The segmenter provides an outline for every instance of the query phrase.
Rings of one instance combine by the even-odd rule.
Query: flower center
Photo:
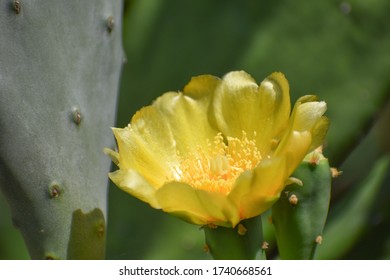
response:
[[[227,195],[231,190],[237,177],[244,171],[253,169],[261,160],[261,156],[260,152],[257,148],[255,139],[249,140],[245,132],[243,131],[241,139],[231,137],[227,137],[227,145],[221,133],[217,134],[212,143],[209,142],[206,149],[199,147],[194,151],[189,153],[184,157],[179,154],[179,160],[180,164],[175,171],[176,178],[180,181],[188,184],[195,188],[215,192],[219,192]]]

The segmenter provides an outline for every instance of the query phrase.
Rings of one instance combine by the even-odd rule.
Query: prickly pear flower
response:
[[[124,128],[113,128],[119,151],[105,150],[120,169],[109,174],[110,178],[118,187],[155,208],[160,209],[194,224],[234,227],[242,220],[260,215],[276,202],[294,170],[309,152],[321,145],[328,127],[328,119],[323,115],[326,110],[326,102],[316,100],[315,96],[309,95],[299,98],[291,112],[288,82],[282,73],[273,73],[259,84],[245,71],[229,72],[221,79],[208,75],[204,75],[192,78],[182,92],[169,92],[162,95],[150,106],[144,107],[134,115],[129,125]]]

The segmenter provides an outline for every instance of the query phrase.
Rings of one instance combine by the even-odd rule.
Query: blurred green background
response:
[[[279,0],[275,1],[249,0],[213,0],[182,1],[178,0],[127,0],[124,7],[123,33],[127,62],[123,70],[120,98],[118,104],[117,126],[122,127],[126,125],[134,113],[143,106],[147,105],[164,92],[181,90],[191,77],[202,74],[221,76],[232,70],[244,70],[252,75],[258,82],[274,71],[282,71],[289,81],[293,103],[299,96],[314,93],[328,104],[327,115],[332,122],[325,145],[324,153],[332,165],[343,171],[342,176],[333,180],[331,208],[322,243],[318,251],[318,258],[333,259],[390,259],[390,105],[390,16],[390,0],[362,0],[340,1],[336,0],[308,1]],[[203,232],[197,226],[191,225],[151,208],[111,185],[109,195],[107,259],[211,259],[203,250],[204,239]],[[0,195],[0,259],[29,259],[28,254],[18,231],[12,227],[10,215],[4,198]],[[267,253],[270,258],[278,257],[272,230],[265,217],[266,239],[271,244]]]

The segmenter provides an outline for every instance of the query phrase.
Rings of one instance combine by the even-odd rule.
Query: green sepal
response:
[[[264,259],[264,253],[262,249],[263,236],[262,235],[262,224],[261,215],[253,218],[241,221],[239,225],[234,228],[218,227],[215,228],[207,226],[204,227],[206,246],[209,252],[210,252],[214,259],[222,260],[257,259]]]
[[[282,193],[280,198],[274,205],[272,209],[272,220],[275,227],[275,233],[280,256],[283,259],[314,259],[316,248],[322,241],[322,234],[325,224],[329,208],[331,180],[331,175],[328,160],[323,158],[322,154],[315,152],[311,155],[318,158],[316,161],[303,161],[293,174],[292,176],[302,181],[303,185],[294,184],[287,186]]]

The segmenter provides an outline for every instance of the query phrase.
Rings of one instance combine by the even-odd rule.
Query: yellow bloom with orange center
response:
[[[227,74],[221,79],[208,75],[204,75],[192,78],[182,92],[168,92],[161,96],[150,106],[145,107],[136,113],[127,127],[113,129],[119,151],[105,150],[120,169],[108,175],[118,187],[150,205],[195,224],[234,227],[241,221],[261,214],[272,206],[279,197],[292,173],[308,152],[321,145],[328,128],[328,119],[322,115],[326,110],[326,103],[317,101],[316,97],[311,95],[299,98],[291,112],[288,82],[282,73],[273,73],[259,84],[248,74],[242,71],[235,71]]]

